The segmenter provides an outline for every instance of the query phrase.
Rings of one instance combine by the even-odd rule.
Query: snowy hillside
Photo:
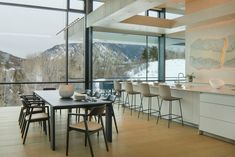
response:
[[[177,77],[178,73],[181,73],[179,72],[185,73],[185,60],[183,59],[175,59],[171,60],[166,60],[166,77]],[[146,75],[146,71],[143,67],[147,66],[144,64],[140,66],[139,67],[132,70],[128,73],[129,76],[136,77],[145,77]],[[153,61],[155,62],[150,62],[148,66],[148,77],[157,77],[158,75],[158,61]]]

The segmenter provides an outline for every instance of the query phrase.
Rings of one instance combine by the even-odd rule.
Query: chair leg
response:
[[[20,126],[20,122],[22,118],[23,112],[23,107],[21,107],[21,108],[18,120]]]
[[[107,145],[107,140],[104,128],[103,120],[101,120],[102,130],[103,134],[106,147],[106,150],[109,151],[108,144]]]
[[[149,122],[150,116],[150,112],[151,112],[149,99],[148,97],[148,111],[147,109],[148,118],[147,118]]]
[[[46,136],[47,134],[47,130],[46,121],[43,121],[43,129],[45,133]]]
[[[26,140],[26,139],[29,127],[30,122],[28,120],[27,123],[26,129],[24,134],[23,143],[24,145]]]
[[[161,117],[160,106],[159,101],[159,97],[157,96],[158,107],[159,115],[157,115]]]
[[[22,136],[21,137],[23,138],[25,130],[25,129],[27,122],[24,118],[23,125],[21,130]]]
[[[118,133],[118,129],[116,119],[113,108],[112,106],[111,111],[112,109],[112,115],[114,122],[116,130],[117,134]]]
[[[23,125],[24,123],[25,113],[22,113],[22,116],[20,122],[20,129],[22,130]]]
[[[85,148],[87,145],[87,140],[88,138],[86,132],[85,134]],[[97,134],[97,136],[98,136],[98,135]]]
[[[123,107],[123,114],[124,114],[127,102],[127,98],[128,100],[128,105],[129,103],[129,94],[127,93]]]
[[[168,129],[170,127],[170,123],[172,119],[172,101],[169,101],[169,110],[168,123]]]
[[[80,120],[80,116],[76,116],[76,121],[79,122]],[[76,113],[80,113],[80,108],[76,108]]]
[[[67,128],[66,141],[66,156],[68,156],[69,142],[69,129]]]
[[[91,155],[93,157],[94,157],[94,155],[91,142],[89,132],[88,134],[88,130],[85,134],[86,134],[88,141],[90,149]]]
[[[182,111],[181,102],[179,98],[179,105],[180,109],[181,117],[182,126],[184,126],[183,117]]]
[[[118,111],[119,109],[119,108],[121,104],[121,96],[122,92],[120,91],[116,92],[118,93]]]
[[[141,100],[140,98],[141,101],[138,114],[138,117],[139,119],[140,111],[144,112],[143,111],[143,96],[141,97],[140,95]]]
[[[122,104],[124,104],[124,92],[121,92],[122,96]]]
[[[130,106],[131,114],[132,116],[133,104],[133,95],[131,95],[131,105]]]
[[[101,120],[99,119],[103,118],[98,116],[98,122],[99,124]],[[99,130],[97,133],[97,136],[99,136]]]
[[[157,117],[157,121],[156,123],[157,125],[160,117],[161,119],[161,109],[163,101],[163,99],[162,99],[159,107],[159,111],[160,115]]]
[[[50,119],[48,119],[48,129],[49,137],[49,141],[51,141],[51,136],[50,123]]]

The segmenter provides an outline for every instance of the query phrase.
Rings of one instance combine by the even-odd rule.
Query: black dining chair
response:
[[[91,156],[94,157],[93,149],[92,146],[90,138],[90,134],[91,135],[98,132],[102,130],[107,151],[109,150],[106,138],[106,135],[104,130],[104,126],[103,122],[102,117],[103,114],[105,109],[105,105],[104,105],[97,107],[93,107],[90,113],[81,114],[81,113],[76,114],[74,113],[69,113],[68,116],[67,123],[67,127],[66,146],[66,155],[68,155],[69,143],[69,135],[70,131],[74,130],[75,131],[81,132],[85,134],[85,147],[87,144],[87,139],[90,148]],[[83,117],[83,121],[79,122],[72,123],[71,118],[73,116],[79,116]],[[92,119],[89,118],[95,116],[96,116],[100,119],[100,123]]]
[[[24,116],[24,125],[22,134],[23,140],[23,144],[25,144],[26,139],[28,132],[30,124],[30,123],[35,122],[42,122],[43,124],[43,128],[45,132],[46,135],[47,133],[47,129],[46,120],[48,123],[48,127],[49,139],[50,141],[50,128],[49,111],[49,107],[44,105],[46,103],[38,100],[31,100],[29,101],[21,98],[22,103],[26,110],[26,112]],[[34,106],[31,104],[40,104],[38,103],[42,103],[42,106]],[[39,112],[34,112],[35,109],[40,109],[43,111]]]
[[[33,95],[27,95],[20,93],[19,94],[19,98],[27,100],[40,100],[40,98],[35,95],[31,94]],[[26,111],[26,108],[23,106],[21,106],[21,108],[18,120],[20,128],[22,129],[23,122],[23,118]],[[34,112],[36,112],[36,110],[42,110],[40,109],[35,109]]]

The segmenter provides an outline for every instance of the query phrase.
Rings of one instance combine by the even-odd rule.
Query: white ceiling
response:
[[[92,26],[95,31],[112,32],[120,32],[132,34],[154,35],[165,34],[168,36],[184,38],[184,32],[187,27],[193,27],[199,24],[206,24],[220,20],[228,20],[235,17],[235,1],[229,1],[225,3],[221,3],[217,5],[213,5],[197,12],[189,13],[185,15],[185,3],[192,0],[106,0],[104,5],[94,11],[87,16],[88,22],[87,28],[88,27]],[[154,17],[141,16],[137,14],[145,11],[149,9],[157,10],[161,10],[161,8],[166,8],[166,11],[170,13],[182,14],[184,16],[174,19],[162,19]],[[71,29],[70,36],[76,36],[76,30],[80,28],[81,24],[79,22],[75,24],[76,29]]]

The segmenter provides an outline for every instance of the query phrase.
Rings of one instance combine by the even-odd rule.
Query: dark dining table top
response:
[[[79,101],[75,100],[73,96],[70,98],[61,98],[61,97],[58,90],[37,90],[33,92],[35,93],[35,94],[48,103],[51,107],[59,109],[68,108],[85,107],[92,107],[107,104],[107,105],[112,103],[113,102],[101,99],[96,99],[92,98],[92,100],[88,100],[90,99]]]

